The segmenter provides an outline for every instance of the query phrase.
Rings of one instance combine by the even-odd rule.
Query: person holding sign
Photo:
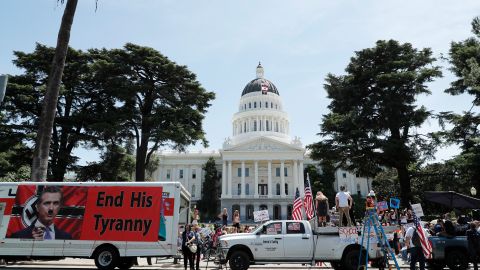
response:
[[[320,191],[318,191],[315,199],[316,201],[316,209],[318,218],[319,226],[319,227],[323,227],[326,226],[326,217],[328,214],[329,207],[328,198]]]

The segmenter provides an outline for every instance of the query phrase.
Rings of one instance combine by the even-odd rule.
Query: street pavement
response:
[[[66,258],[66,259],[55,261],[29,261],[17,262],[13,264],[8,264],[7,266],[3,266],[4,269],[13,270],[27,269],[31,270],[40,269],[38,270],[49,269],[63,270],[80,269],[90,269],[92,270],[97,269],[92,259],[80,259]],[[131,269],[144,270],[152,269],[175,270],[183,269],[183,261],[179,264],[174,264],[172,259],[157,260],[153,257],[152,261],[152,265],[148,265],[146,258],[139,258],[139,265],[131,268]],[[272,270],[295,269],[332,269],[328,263],[315,267],[307,266],[303,266],[299,264],[285,264],[279,265],[275,264],[261,265],[254,265],[249,268],[252,269],[257,270],[264,269]],[[201,260],[200,267],[202,269],[223,269],[213,263],[208,261],[208,267],[206,262]],[[409,269],[408,265],[399,260],[401,269]],[[391,269],[395,269],[394,265]],[[376,269],[374,268],[369,268],[370,269]]]

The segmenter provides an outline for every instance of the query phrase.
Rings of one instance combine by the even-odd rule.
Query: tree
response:
[[[426,83],[441,75],[440,67],[431,65],[435,60],[430,49],[416,50],[409,43],[401,44],[393,40],[376,42],[376,46],[356,52],[346,70],[347,74],[339,76],[329,74],[326,79],[325,88],[331,101],[328,107],[331,111],[323,117],[320,135],[323,140],[308,147],[312,150],[312,158],[329,160],[333,163],[364,176],[373,177],[385,167],[396,169],[399,177],[402,202],[407,204],[411,197],[409,165],[424,158],[432,157],[437,141],[434,137],[416,133],[416,127],[421,126],[431,113],[424,107],[416,107],[415,102],[418,95],[430,93]]]
[[[220,184],[220,180],[216,166],[214,158],[210,157],[209,159],[202,167],[205,173],[205,178],[202,187],[202,197],[197,206],[203,220],[214,220],[218,213],[219,205],[218,206],[219,199],[219,195],[218,188]]]
[[[70,37],[70,33],[78,0],[67,0],[66,8],[65,8],[58,36],[54,59],[53,59],[46,92],[39,124],[32,163],[31,176],[31,181],[46,181],[47,175],[48,163],[53,124],[56,112],[58,96],[64,68],[68,47]],[[61,0],[62,4],[65,0]]]
[[[461,153],[450,162],[455,163],[461,174],[467,180],[466,187],[473,186],[478,190],[480,190],[480,114],[477,112],[480,105],[480,18],[476,17],[472,22],[472,31],[476,37],[472,37],[460,42],[452,42],[449,54],[449,61],[452,65],[450,69],[459,79],[451,83],[451,87],[444,91],[452,95],[458,95],[466,93],[473,96],[472,103],[468,105],[469,108],[461,114],[450,112],[441,112],[439,118],[444,130],[443,135],[448,143],[460,145]],[[446,130],[447,123],[453,128]]]
[[[327,163],[321,164],[321,171],[315,165],[311,164],[307,165],[305,169],[304,168],[305,174],[305,178],[307,173],[309,174],[309,178],[312,186],[312,193],[315,198],[317,192],[320,191],[329,199],[330,203],[334,202],[335,192],[333,184],[335,181],[335,174],[334,176],[335,171],[334,167]]]
[[[80,181],[113,182],[111,181],[120,182],[130,181],[132,177],[131,177],[135,169],[135,160],[134,156],[130,154],[122,147],[113,144],[107,146],[105,152],[101,156],[102,161],[98,162],[92,162],[78,169],[78,180]]]
[[[155,151],[164,146],[170,146],[175,149],[180,150],[200,140],[206,147],[207,143],[202,125],[203,119],[210,102],[215,96],[213,92],[207,92],[196,79],[195,75],[184,66],[180,66],[170,60],[154,49],[127,43],[123,49],[104,50],[92,50],[92,53],[97,54],[97,75],[103,89],[115,95],[124,110],[130,114],[124,126],[136,141],[136,181],[145,181],[145,169]]]
[[[122,113],[114,107],[115,99],[108,93],[99,91],[93,79],[91,70],[92,60],[89,53],[69,48],[62,79],[62,87],[58,97],[56,115],[53,124],[49,155],[50,159],[47,180],[62,181],[67,169],[72,169],[77,159],[71,152],[81,144],[85,146],[102,148],[106,145],[111,144],[111,140],[118,144],[126,137],[122,134],[118,134],[119,123]],[[24,134],[13,138],[20,139],[23,144],[31,144],[36,132],[36,127],[42,112],[41,107],[45,97],[45,90],[48,79],[47,75],[51,67],[51,59],[55,53],[55,49],[38,43],[33,53],[14,52],[16,58],[14,62],[16,66],[24,70],[24,74],[11,77],[3,111],[8,125],[4,128],[15,134]]]

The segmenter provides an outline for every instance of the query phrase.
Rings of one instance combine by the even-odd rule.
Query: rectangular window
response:
[[[179,172],[179,178],[182,179],[183,179],[183,169],[180,169]]]
[[[281,176],[280,173],[281,168],[277,167],[279,168],[276,168],[276,177],[280,177]]]
[[[192,179],[196,179],[196,169],[192,169]]]
[[[169,169],[167,169],[166,176],[167,179],[170,179],[171,177],[171,170]]]
[[[287,222],[287,234],[303,234],[305,233],[305,229],[303,223],[299,222]]]
[[[241,168],[238,168],[237,171],[237,176],[240,177],[241,177]]]
[[[284,169],[284,176],[288,176],[288,169],[286,166]]]
[[[344,171],[343,176],[343,178],[347,178],[347,175]]]
[[[239,182],[238,187],[238,195],[241,195],[241,185]]]
[[[249,177],[249,168],[245,168],[245,176],[248,177]]]

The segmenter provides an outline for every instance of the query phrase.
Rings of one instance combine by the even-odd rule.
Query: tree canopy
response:
[[[330,112],[323,116],[320,135],[321,141],[308,146],[312,151],[312,158],[329,160],[340,166],[364,176],[374,176],[385,167],[396,169],[399,175],[402,203],[406,204],[411,200],[410,173],[407,167],[412,163],[433,155],[437,140],[416,132],[416,127],[420,127],[431,113],[423,106],[419,107],[415,104],[417,96],[421,94],[431,94],[426,84],[441,75],[440,67],[431,65],[435,60],[430,49],[417,50],[408,43],[401,44],[394,40],[385,41],[379,40],[375,47],[364,49],[355,53],[346,69],[346,75],[327,75],[325,88],[331,101],[328,107]]]
[[[197,207],[203,220],[208,221],[213,220],[217,217],[219,206],[220,208],[219,202],[220,192],[219,194],[220,180],[214,158],[210,157],[206,163],[204,164],[202,168],[205,174],[204,181],[202,187],[202,196],[200,201],[198,201]]]

